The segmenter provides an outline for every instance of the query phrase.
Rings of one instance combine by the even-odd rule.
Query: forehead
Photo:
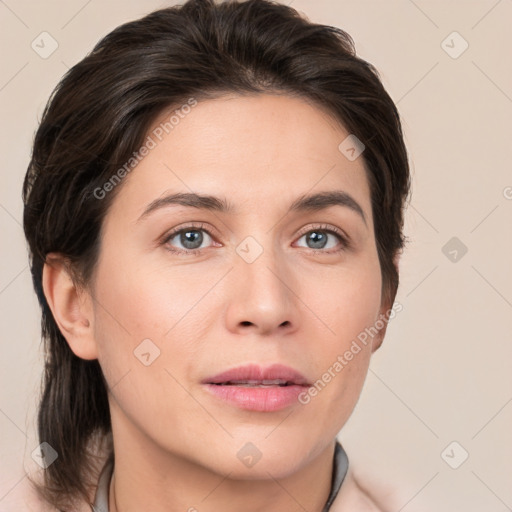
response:
[[[231,96],[201,101],[186,109],[174,108],[161,114],[148,131],[146,142],[151,148],[125,179],[121,192],[114,202],[117,206],[133,210],[133,215],[140,215],[148,203],[163,195],[176,192],[194,192],[229,198],[237,213],[262,213],[262,200],[269,208],[275,204],[290,204],[299,196],[322,190],[342,190],[352,195],[371,217],[369,190],[363,157],[350,161],[338,148],[350,133],[323,109],[305,99],[283,95],[260,94],[247,96]]]

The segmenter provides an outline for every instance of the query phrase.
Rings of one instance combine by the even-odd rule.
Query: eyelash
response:
[[[302,229],[299,233],[299,239],[307,234],[315,231],[319,231],[334,235],[338,238],[341,244],[341,248],[326,250],[322,249],[306,248],[309,252],[316,254],[320,253],[327,254],[335,254],[348,249],[351,247],[348,237],[336,227],[328,225],[317,225],[319,226],[310,227],[306,229]],[[205,231],[212,239],[214,238],[208,229],[204,228],[204,224],[195,225],[191,224],[177,229],[176,229],[165,235],[165,236],[161,243],[167,245],[170,240],[180,233],[190,231]],[[170,248],[169,246],[165,248],[173,253],[195,256],[200,256],[205,249],[192,249],[184,250],[185,249]]]

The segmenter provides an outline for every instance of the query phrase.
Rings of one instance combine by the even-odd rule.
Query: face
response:
[[[372,340],[360,343],[361,333],[375,325],[381,313],[381,275],[375,242],[369,190],[362,157],[350,161],[337,147],[350,134],[317,107],[301,99],[286,96],[258,95],[245,97],[233,96],[197,103],[167,134],[157,127],[170,116],[166,112],[148,133],[156,144],[125,179],[103,222],[100,256],[90,290],[94,298],[93,327],[98,357],[109,387],[113,429],[135,442],[143,442],[162,457],[176,456],[216,472],[246,478],[286,476],[311,460],[331,443],[352,412],[364,382],[372,350]],[[219,198],[193,205],[174,203],[169,196],[180,193]],[[248,365],[257,365],[256,374],[238,373],[216,379],[224,384],[212,384],[217,374]],[[299,200],[319,193],[338,193],[336,201],[313,201],[300,207]],[[284,365],[304,378],[282,371],[263,373],[271,365]],[[251,467],[240,462],[245,454],[262,458]],[[281,381],[258,386],[262,379]]]

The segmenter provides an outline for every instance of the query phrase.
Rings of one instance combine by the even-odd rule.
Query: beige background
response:
[[[391,322],[385,342],[373,359],[362,395],[353,415],[340,435],[355,471],[371,482],[386,481],[397,512],[430,511],[500,512],[512,509],[512,335],[512,178],[511,167],[512,127],[512,0],[408,0],[376,1],[292,0],[291,4],[314,21],[339,26],[352,34],[359,54],[378,68],[385,86],[401,111],[413,174],[413,197],[406,218],[406,231],[411,241],[401,263],[401,283],[397,299],[404,308]],[[67,2],[0,0],[2,63],[0,74],[1,135],[0,210],[1,259],[0,282],[1,347],[0,430],[0,511],[22,510],[18,504],[27,473],[35,464],[30,455],[37,445],[34,414],[41,369],[39,341],[39,310],[31,283],[22,228],[21,184],[28,162],[31,139],[48,96],[65,71],[84,56],[101,37],[121,23],[170,3],[151,1],[71,0]],[[44,30],[58,42],[57,50],[44,60],[30,46]],[[468,248],[464,256],[456,246],[441,250],[453,236]],[[463,49],[464,39],[470,46],[457,58],[448,55]],[[456,469],[450,467],[460,462],[465,450],[470,457]]]

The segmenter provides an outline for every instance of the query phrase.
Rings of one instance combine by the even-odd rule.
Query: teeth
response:
[[[264,385],[283,385],[287,382],[281,379],[277,379],[275,380],[264,380],[260,382]]]
[[[219,385],[234,385],[248,387],[262,387],[285,386],[287,385],[287,381],[280,379],[275,379],[273,380],[264,380],[258,381],[260,380],[231,381],[224,383],[219,383]]]

